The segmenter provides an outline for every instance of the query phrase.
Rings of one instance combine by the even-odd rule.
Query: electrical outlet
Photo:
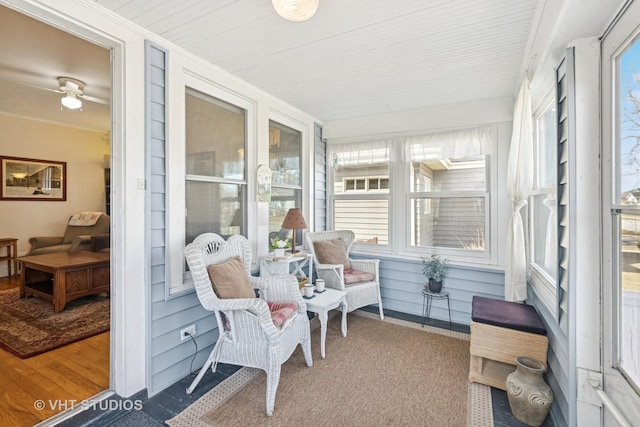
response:
[[[181,341],[189,340],[189,336],[195,337],[196,335],[196,329],[195,324],[183,329],[180,331],[180,335]]]

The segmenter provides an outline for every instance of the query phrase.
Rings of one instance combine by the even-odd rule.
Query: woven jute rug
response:
[[[301,350],[297,349],[288,361],[283,363],[273,416],[267,417],[265,412],[266,390],[266,376],[263,371],[245,367],[214,388],[176,417],[165,422],[171,427],[194,426],[329,426],[343,425],[364,426],[493,426],[489,389],[468,384],[469,350],[469,335],[388,318],[382,321],[374,314],[357,311],[348,315],[348,337],[342,337],[340,330],[340,316],[332,316],[329,321],[326,343],[326,359],[320,359],[320,331],[316,324],[312,329],[312,348],[314,363],[312,367],[306,367]]]
[[[54,313],[52,303],[43,299],[36,297],[19,298],[19,288],[0,291],[0,347],[21,358],[27,358],[109,330],[110,324],[110,301],[106,295],[85,297],[66,304],[65,309],[59,313]]]

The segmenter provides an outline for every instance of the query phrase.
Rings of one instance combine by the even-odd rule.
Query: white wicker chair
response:
[[[204,309],[214,312],[219,328],[219,337],[209,357],[197,376],[186,392],[192,393],[210,365],[214,373],[218,362],[264,369],[267,375],[266,412],[269,417],[273,414],[276,393],[279,381],[281,366],[291,355],[299,343],[301,345],[307,366],[312,366],[312,362],[309,320],[306,311],[306,305],[300,294],[297,279],[292,275],[259,278],[251,276],[251,248],[247,239],[239,235],[232,236],[226,241],[217,234],[206,233],[199,236],[185,248],[186,259],[195,284],[197,295]],[[207,265],[220,263],[240,255],[254,288],[259,290],[260,298],[219,299],[213,290],[207,270]],[[274,326],[266,301],[275,302],[297,302],[298,310],[280,327]]]
[[[325,286],[344,291],[347,293],[347,303],[349,312],[368,305],[377,303],[379,308],[380,318],[384,318],[380,289],[379,268],[379,260],[375,259],[349,259],[352,269],[373,274],[375,278],[371,281],[345,285],[344,280],[344,265],[340,264],[322,264],[316,254],[313,243],[322,240],[332,240],[342,238],[347,256],[348,256],[356,236],[353,231],[347,230],[336,230],[334,231],[308,232],[306,235],[307,247],[313,253],[315,267],[318,278],[325,280]]]

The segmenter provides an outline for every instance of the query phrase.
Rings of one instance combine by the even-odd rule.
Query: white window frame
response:
[[[544,186],[540,184],[539,170],[539,151],[540,137],[541,132],[539,126],[541,118],[547,113],[549,109],[554,107],[556,102],[554,89],[552,89],[545,97],[533,114],[533,121],[535,125],[535,129],[534,142],[535,146],[534,155],[534,188],[529,196],[527,221],[528,223],[528,242],[527,247],[529,248],[528,259],[528,280],[532,289],[540,300],[542,301],[555,318],[557,315],[557,291],[558,285],[556,277],[552,277],[533,260],[534,256],[532,244],[537,230],[534,229],[533,197],[538,195],[545,194],[550,186]],[[557,154],[557,134],[553,144]],[[557,193],[557,177],[556,179],[556,195]]]
[[[308,182],[310,175],[309,171],[310,165],[309,156],[307,147],[314,147],[314,142],[312,138],[310,141],[310,130],[308,125],[276,111],[270,111],[268,116],[267,125],[272,121],[290,128],[301,133],[300,162],[300,185],[282,184],[272,184],[272,188],[288,189],[301,192],[300,202],[302,206],[296,206],[302,209],[303,216],[310,227],[314,220],[310,217],[309,212],[313,212],[313,208],[309,206],[310,200],[308,195],[309,191],[305,191],[305,188],[313,188],[312,183]],[[265,221],[266,227],[265,235],[269,235],[269,203],[266,206],[266,217]],[[296,240],[296,247],[304,247],[304,239],[301,241]],[[267,143],[267,158],[269,158],[269,153],[270,147]],[[271,243],[267,242],[268,246]]]
[[[389,216],[387,226],[388,244],[368,244],[354,243],[353,247],[355,251],[359,249],[363,251],[375,253],[390,253],[393,246],[392,241],[393,230],[392,229],[392,212],[390,195],[393,180],[392,176],[394,172],[394,164],[390,159],[388,165],[389,171],[389,190],[376,190],[371,192],[364,190],[346,190],[339,194],[334,194],[335,184],[334,162],[327,156],[327,163],[326,187],[327,203],[327,223],[328,229],[335,229],[335,202],[339,200],[387,200]],[[391,153],[394,149],[390,143],[384,146],[389,149],[391,159],[393,155]],[[346,179],[358,178],[359,179],[367,179],[364,177],[350,177]],[[359,141],[347,141],[355,144],[362,143]],[[327,153],[331,150],[328,148]]]
[[[184,255],[185,239],[185,195],[186,175],[185,166],[186,146],[185,99],[187,87],[234,105],[246,111],[246,130],[247,146],[245,162],[246,168],[245,177],[247,188],[247,205],[251,204],[251,195],[255,193],[250,165],[256,164],[252,154],[255,150],[256,132],[256,107],[253,101],[203,78],[185,71],[182,75],[182,84],[174,84],[170,89],[168,97],[173,108],[169,110],[168,129],[171,143],[167,143],[168,147],[167,162],[170,167],[167,172],[169,182],[166,193],[168,209],[166,265],[168,282],[166,298],[172,298],[192,290],[194,286],[191,276],[185,269]],[[250,234],[252,229],[248,228],[246,233]]]
[[[618,235],[620,215],[626,213],[640,214],[640,209],[634,206],[620,204],[621,189],[617,180],[619,165],[621,161],[617,143],[619,135],[618,122],[622,113],[619,109],[617,94],[619,86],[616,61],[624,50],[640,35],[637,24],[637,17],[640,12],[640,3],[634,1],[614,21],[612,26],[603,38],[601,46],[601,63],[602,163],[602,280],[601,301],[602,313],[602,366],[604,375],[602,388],[608,400],[604,412],[604,426],[621,424],[615,421],[608,410],[613,407],[629,422],[640,419],[640,395],[635,384],[626,377],[624,371],[619,365],[621,354],[621,329],[622,323],[620,269],[619,249],[620,243]]]
[[[327,159],[328,168],[327,179],[327,223],[330,228],[335,228],[334,205],[335,200],[357,200],[384,199],[388,200],[389,211],[388,226],[388,245],[354,244],[354,251],[373,255],[408,256],[419,258],[427,253],[436,252],[460,264],[482,264],[495,265],[497,261],[497,196],[497,166],[493,160],[497,151],[498,128],[496,124],[467,128],[438,130],[438,132],[424,132],[407,135],[396,135],[388,138],[372,139],[370,141],[379,141],[383,139],[394,139],[401,140],[407,137],[459,130],[479,128],[489,128],[490,137],[485,148],[486,174],[487,191],[478,196],[477,192],[455,192],[456,196],[485,197],[485,251],[478,251],[439,247],[419,247],[411,246],[411,229],[407,225],[411,198],[423,193],[409,193],[410,180],[408,142],[398,142],[389,145],[389,193],[374,191],[350,191],[346,194],[334,194],[335,183],[331,159]],[[351,143],[362,144],[363,140],[352,140],[348,141],[335,141],[341,144]],[[438,193],[438,197],[451,197],[454,193]],[[393,159],[405,159],[399,161]]]

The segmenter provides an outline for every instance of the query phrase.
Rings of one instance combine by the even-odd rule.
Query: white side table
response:
[[[272,254],[265,256],[260,259],[260,276],[267,276],[293,274],[300,278],[305,279],[313,276],[313,259],[310,253],[302,252],[295,255],[288,254],[284,259],[277,258]],[[307,275],[303,269],[308,266],[309,275]]]
[[[319,318],[321,327],[321,357],[325,359],[325,347],[327,323],[329,310],[342,306],[342,321],[341,328],[342,334],[345,338],[347,334],[347,325],[346,321],[347,309],[346,292],[329,288],[325,288],[325,291],[321,293],[314,293],[314,297],[310,299],[305,299],[307,310],[317,314]]]

